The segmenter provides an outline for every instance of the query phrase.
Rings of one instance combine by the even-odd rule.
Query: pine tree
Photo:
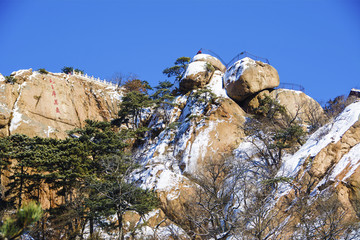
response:
[[[119,127],[121,124],[125,124],[129,127],[128,123],[131,123],[131,127],[135,130],[139,128],[141,126],[142,114],[145,108],[146,108],[150,107],[153,103],[149,96],[146,94],[136,91],[132,91],[128,93],[122,98],[122,102],[120,104],[120,110],[118,113],[119,118],[115,121],[114,121]]]
[[[160,106],[164,104],[171,104],[171,102],[174,98],[175,97],[171,95],[171,90],[170,90],[173,85],[172,83],[166,80],[167,81],[163,81],[159,82],[159,85],[155,87],[156,90],[154,94],[151,95],[152,100],[153,99],[157,106]]]
[[[11,218],[7,218],[2,226],[1,225],[0,232],[0,239],[16,239],[20,236],[34,223],[40,220],[42,216],[43,212],[41,206],[42,205],[37,204],[34,202],[30,202],[26,204],[19,208],[15,216]]]
[[[31,196],[34,189],[39,187],[41,179],[41,175],[38,174],[37,169],[38,166],[37,161],[42,153],[36,150],[37,143],[36,138],[30,138],[24,135],[15,134],[7,138],[6,139],[9,145],[8,157],[16,161],[11,168],[12,175],[9,178],[10,182],[5,186],[8,188],[5,193],[9,198],[10,201],[18,204],[18,207],[22,206],[24,193]]]
[[[126,210],[135,210],[143,214],[157,205],[157,199],[153,193],[139,188],[134,184],[127,181],[131,172],[137,166],[132,159],[124,154],[125,142],[128,135],[115,132],[110,123],[87,120],[85,127],[75,129],[69,132],[69,137],[63,140],[41,138],[37,137],[31,138],[24,135],[13,135],[0,142],[1,150],[0,155],[4,168],[8,165],[7,158],[16,160],[11,169],[12,173],[7,193],[11,200],[21,206],[25,198],[32,198],[39,199],[42,184],[47,184],[63,200],[61,204],[49,209],[50,216],[48,220],[52,222],[52,228],[57,230],[69,239],[81,237],[86,223],[90,221],[90,231],[92,236],[94,229],[94,222],[100,222],[103,217],[115,214],[119,217],[119,228],[122,232],[122,216]]]
[[[11,163],[9,159],[10,147],[8,140],[5,138],[0,138],[0,186],[2,186],[2,184],[1,180],[3,175],[3,171],[8,170],[8,168],[10,164]],[[0,202],[2,203],[3,199],[3,193],[1,188],[0,190]],[[5,205],[3,204],[1,204],[0,205],[3,206]]]
[[[154,208],[158,206],[158,200],[153,192],[139,188],[133,183],[127,181],[132,171],[137,167],[134,163],[132,159],[126,156],[112,156],[103,159],[101,163],[103,174],[93,179],[89,183],[89,187],[93,189],[97,194],[86,203],[90,206],[102,216],[108,216],[116,214],[118,221],[119,238],[122,238],[123,225],[122,225],[124,213],[129,210],[134,210],[138,212],[142,215],[150,211]]]
[[[163,75],[164,73],[167,77],[171,77],[175,76],[175,80],[179,81],[183,76],[188,65],[191,59],[188,57],[180,57],[175,61],[174,66],[167,68],[164,70],[163,71]]]

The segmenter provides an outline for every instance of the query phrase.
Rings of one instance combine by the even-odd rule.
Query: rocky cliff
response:
[[[5,136],[20,133],[32,136],[51,137],[62,138],[66,136],[66,131],[83,125],[85,119],[107,121],[116,116],[121,95],[115,86],[80,75],[56,74],[57,73],[40,74],[39,72],[30,70],[22,70],[12,73],[8,81],[4,76],[0,75],[0,135]]]
[[[306,131],[311,130],[313,125],[325,119],[324,111],[315,100],[301,92],[284,89],[273,89],[279,85],[279,77],[276,70],[267,64],[244,58],[227,69],[217,58],[204,54],[198,54],[190,64],[178,86],[182,93],[173,100],[173,104],[152,110],[146,120],[151,132],[140,145],[133,149],[135,157],[141,166],[132,175],[131,181],[137,182],[142,188],[155,190],[161,202],[161,209],[157,209],[141,218],[135,213],[129,212],[124,219],[125,225],[128,230],[127,238],[144,239],[154,237],[161,239],[188,239],[192,237],[211,236],[220,239],[243,238],[245,233],[252,235],[257,227],[255,219],[247,219],[249,225],[226,229],[214,235],[207,234],[195,220],[202,212],[199,198],[204,192],[204,176],[209,179],[218,170],[216,184],[223,181],[222,189],[227,190],[231,187],[233,193],[228,196],[223,209],[226,213],[221,220],[225,224],[228,218],[236,219],[240,222],[249,200],[244,198],[246,194],[255,194],[256,190],[243,187],[255,178],[254,168],[263,162],[264,156],[259,154],[264,145],[258,135],[249,135],[246,131],[246,123],[265,96],[269,96],[285,107],[290,116],[301,124]],[[260,209],[265,209],[264,219],[271,218],[279,223],[275,229],[268,225],[261,231],[272,239],[276,236],[289,237],[284,233],[297,232],[292,228],[300,223],[294,203],[301,200],[300,192],[308,201],[312,201],[331,189],[345,210],[347,218],[356,220],[359,214],[360,134],[360,102],[357,101],[346,108],[342,114],[311,134],[293,149],[285,153],[271,180],[282,180],[272,185]],[[7,83],[0,75],[0,104],[1,134],[5,136],[16,133],[23,133],[31,136],[64,137],[65,131],[81,125],[86,118],[109,121],[117,112],[121,94],[112,86],[87,79],[83,77],[60,74],[42,74],[28,70],[12,73],[16,83]],[[264,180],[254,180],[253,188],[264,184]],[[238,173],[231,177],[224,180],[233,170]],[[224,162],[229,165],[224,168],[219,167]],[[131,230],[131,226],[137,226],[136,231]],[[216,167],[209,172],[211,165]],[[221,194],[219,188],[215,194]],[[236,210],[228,211],[236,206]]]

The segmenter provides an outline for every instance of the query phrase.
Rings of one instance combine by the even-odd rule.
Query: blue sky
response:
[[[60,72],[62,67],[69,66],[85,70],[86,73],[102,78],[109,79],[116,73],[133,73],[143,80],[147,80],[153,86],[167,78],[161,73],[164,68],[172,66],[176,58],[183,56],[192,57],[201,47],[215,51],[224,61],[229,61],[237,54],[245,50],[256,55],[268,58],[271,64],[278,70],[281,82],[294,83],[303,85],[307,94],[319,101],[326,101],[339,95],[348,94],[351,87],[360,88],[360,1],[356,0],[216,0],[198,0],[166,1],[134,0],[130,1],[110,0],[0,0],[0,73],[7,75],[16,70],[30,68],[36,69],[44,68],[52,72]]]

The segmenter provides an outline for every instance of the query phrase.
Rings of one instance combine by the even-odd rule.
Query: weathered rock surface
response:
[[[218,70],[222,72],[226,69],[224,65],[216,58],[206,54],[199,54],[194,57],[193,61],[189,64],[185,72],[183,77],[180,81],[179,86],[181,91],[186,92],[195,89],[199,88],[203,88],[205,85],[209,83],[215,70]]]
[[[62,138],[66,136],[66,131],[74,128],[83,126],[84,120],[88,119],[97,120],[109,120],[117,114],[120,97],[120,93],[116,90],[114,86],[85,77],[76,75],[56,74],[52,73],[46,74],[41,74],[30,69],[14,72],[11,76],[15,79],[14,83],[6,83],[2,77],[0,83],[0,136],[6,136],[18,133],[34,136]]]
[[[230,67],[229,67],[225,73],[224,80],[224,85],[228,96],[237,101],[243,101],[248,97],[256,93],[266,89],[271,89],[277,87],[279,84],[279,76],[275,68],[274,68],[268,64],[263,63],[259,61],[255,61],[247,57],[236,62]]]

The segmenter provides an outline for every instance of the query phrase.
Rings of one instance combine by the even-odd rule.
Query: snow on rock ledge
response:
[[[207,63],[202,61],[199,61],[195,62],[191,62],[188,66],[184,75],[180,82],[179,86],[181,91],[185,92],[189,91],[193,89],[204,87],[210,80],[211,74],[207,69]]]

